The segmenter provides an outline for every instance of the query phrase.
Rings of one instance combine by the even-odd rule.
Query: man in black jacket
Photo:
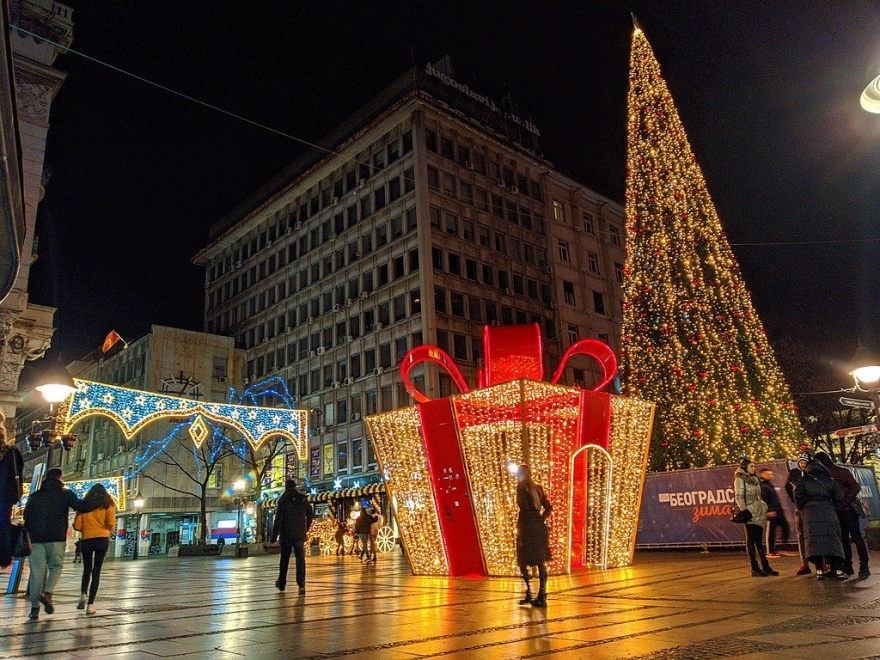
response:
[[[40,489],[29,495],[24,514],[25,526],[30,535],[32,543],[32,551],[29,558],[30,574],[28,585],[28,591],[31,602],[30,619],[38,619],[41,602],[44,606],[47,614],[52,614],[54,610],[52,594],[61,574],[69,522],[69,509],[84,511],[84,502],[62,484],[60,468],[53,468],[48,471]]]
[[[777,528],[781,530],[781,536],[783,543],[788,543],[790,536],[790,529],[779,497],[773,483],[774,472],[768,468],[763,468],[758,474],[761,485],[761,496],[768,508],[767,514],[768,522],[767,554],[767,558],[778,558],[775,548],[776,544],[776,532]]]
[[[271,538],[272,543],[280,538],[281,553],[278,579],[275,584],[280,591],[285,591],[291,551],[295,553],[296,569],[296,578],[299,594],[305,594],[305,550],[304,546],[314,514],[306,495],[296,490],[296,480],[288,479],[285,485],[285,492],[277,501],[275,516]]]
[[[790,469],[785,486],[785,490],[792,502],[794,502],[794,492],[800,479],[803,477],[805,469],[809,462],[812,458],[809,452],[804,451],[798,460],[795,468]],[[798,544],[799,553],[802,561],[801,565],[797,572],[797,575],[811,575],[812,571],[808,565],[805,553],[803,523],[800,512],[796,508],[795,513],[795,528]]]

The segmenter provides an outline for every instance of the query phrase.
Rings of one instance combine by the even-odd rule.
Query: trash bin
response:
[[[237,548],[237,558],[249,558],[249,548],[246,544]]]

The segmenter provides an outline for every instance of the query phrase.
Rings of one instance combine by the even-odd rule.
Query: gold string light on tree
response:
[[[636,28],[632,42],[630,85],[628,97],[628,143],[626,200],[627,258],[624,273],[623,369],[627,394],[656,402],[657,416],[649,463],[652,469],[671,469],[733,463],[744,454],[759,460],[792,456],[806,439],[785,381],[750,298],[658,64],[643,32]]]

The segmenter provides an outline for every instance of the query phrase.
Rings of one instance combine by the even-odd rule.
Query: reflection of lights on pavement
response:
[[[871,113],[880,114],[880,75],[866,86],[860,98],[860,102],[863,109]]]

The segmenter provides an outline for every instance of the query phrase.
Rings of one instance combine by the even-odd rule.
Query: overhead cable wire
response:
[[[875,242],[880,241],[880,238],[867,238],[863,239],[836,239],[809,241],[790,241],[768,242],[729,243],[730,246],[742,247],[747,246],[778,246],[803,245],[847,244],[858,243]]]
[[[225,115],[280,136],[319,150],[335,156],[343,157],[341,153],[295,136],[262,123],[250,119],[159,83],[58,43],[41,35],[36,34],[16,25],[9,25],[15,30],[51,44],[61,49],[65,52],[73,54],[149,85]],[[348,157],[347,161],[355,159]]]
[[[342,153],[290,134],[265,124],[261,123],[169,87],[101,60],[15,25],[9,25],[12,29],[54,45],[61,50],[117,72],[206,108],[274,134],[337,157],[341,157],[347,162],[353,162],[360,165],[371,163],[358,161],[354,156],[346,158]],[[880,241],[879,237],[865,239],[839,239],[815,241],[793,241],[728,243],[732,247],[763,247],[805,245],[846,244],[874,242]],[[448,195],[463,201],[468,201],[460,192],[443,191]],[[611,233],[600,229],[593,233],[605,235]]]

